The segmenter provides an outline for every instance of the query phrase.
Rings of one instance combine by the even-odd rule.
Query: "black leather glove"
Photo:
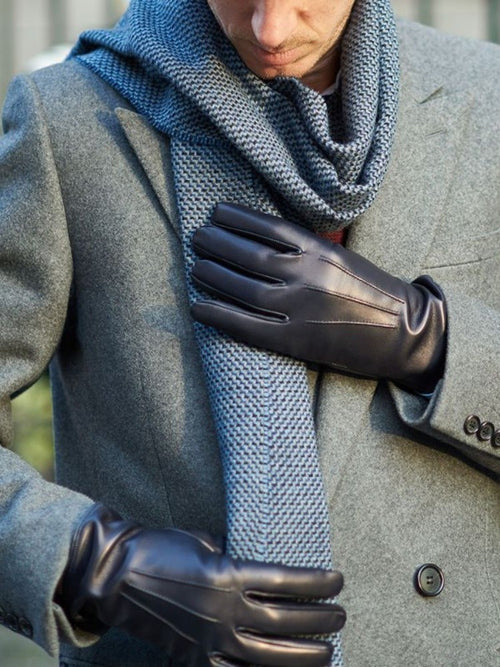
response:
[[[163,648],[173,659],[189,666],[238,666],[250,664],[287,667],[324,667],[330,663],[331,647],[323,640],[291,636],[325,634],[339,630],[346,619],[342,607],[317,600],[335,597],[341,590],[343,582],[340,572],[301,568],[293,568],[250,561],[237,561],[223,554],[213,538],[203,533],[190,533],[176,529],[152,530],[127,520],[100,504],[95,504],[84,518],[73,539],[68,565],[63,576],[57,600],[72,620],[84,629],[100,632],[110,626],[116,626]]]
[[[446,315],[444,297],[439,287],[426,275],[410,284],[394,277],[359,255],[338,244],[334,244],[293,223],[239,206],[219,203],[213,215],[213,225],[200,228],[193,237],[194,250],[203,258],[195,263],[192,275],[197,285],[218,299],[199,301],[192,306],[192,314],[199,321],[223,330],[236,339],[255,346],[365,377],[391,379],[414,391],[431,393],[443,372],[445,355]]]

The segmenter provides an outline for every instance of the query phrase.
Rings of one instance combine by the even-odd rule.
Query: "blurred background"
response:
[[[63,56],[68,45],[75,41],[80,31],[86,28],[111,25],[127,6],[128,0],[31,0],[0,0],[0,102],[4,96],[7,83],[15,72],[37,67]],[[449,32],[495,41],[500,40],[500,0],[393,0],[394,6],[399,15],[433,25]]]
[[[129,0],[28,0],[0,0],[0,105],[3,100],[8,83],[14,74],[43,67],[63,59],[80,32],[88,28],[111,26],[126,8]],[[398,15],[425,23],[452,33],[500,42],[500,0],[392,0]],[[44,374],[34,386],[13,401],[13,415],[15,426],[14,450],[34,466],[48,479],[53,480],[53,460],[51,426],[51,404],[48,374]],[[56,663],[34,644],[0,626],[0,667],[55,667]]]

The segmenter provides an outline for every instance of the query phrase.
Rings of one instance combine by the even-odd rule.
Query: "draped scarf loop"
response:
[[[189,297],[192,301],[200,297],[189,277],[194,260],[191,244],[192,233],[200,226],[208,223],[215,204],[223,200],[285,217],[323,234],[344,228],[372,204],[388,166],[397,115],[399,65],[396,27],[389,0],[356,0],[343,40],[341,56],[341,85],[330,103],[296,79],[281,77],[265,83],[247,69],[213,17],[206,0],[132,0],[128,10],[114,29],[84,32],[71,55],[104,79],[170,140],[177,208],[182,230]],[[228,552],[236,557],[318,567],[331,567],[330,525],[317,452],[312,408],[304,363],[241,345],[211,329],[195,323],[224,469],[227,508]],[[332,665],[342,665],[340,638],[334,636]]]

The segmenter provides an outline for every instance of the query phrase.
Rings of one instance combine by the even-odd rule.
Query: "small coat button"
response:
[[[486,442],[491,440],[495,432],[494,425],[490,422],[482,422],[479,431],[477,432],[477,436],[480,441]]]
[[[21,617],[19,620],[19,628],[21,633],[25,636],[29,638],[32,638],[33,634],[33,628],[30,622],[25,618]]]
[[[5,625],[11,630],[15,632],[19,632],[19,623],[17,617],[13,614],[7,614],[5,618]]]
[[[481,423],[479,417],[475,415],[469,415],[466,419],[464,423],[464,430],[467,435],[474,435],[479,431]]]
[[[434,597],[440,594],[444,587],[444,575],[441,569],[437,565],[428,563],[419,567],[415,574],[415,578],[414,582],[417,592],[426,597]]]
[[[496,448],[500,448],[500,430],[497,430],[493,435],[491,440],[492,446]]]

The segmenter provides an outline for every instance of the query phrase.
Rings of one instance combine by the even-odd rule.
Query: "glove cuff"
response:
[[[55,600],[64,610],[71,622],[83,630],[97,634],[103,634],[110,626],[98,619],[98,601],[113,588],[114,573],[118,570],[117,561],[123,557],[125,551],[121,548],[124,536],[136,531],[140,526],[130,521],[126,521],[116,512],[99,503],[95,503],[84,516],[73,535],[67,565],[59,584]]]
[[[401,384],[417,393],[426,394],[432,394],[437,384],[444,374],[446,358],[447,336],[447,313],[445,295],[439,286],[429,275],[422,275],[412,282],[413,286],[420,290],[423,296],[423,314],[424,322],[421,328],[422,333],[418,348],[420,352],[414,356],[414,371],[409,377],[402,380]]]

